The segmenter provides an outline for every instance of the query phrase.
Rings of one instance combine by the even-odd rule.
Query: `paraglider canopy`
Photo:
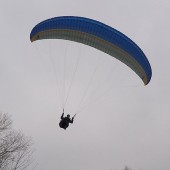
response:
[[[108,54],[116,58],[128,66],[141,78],[145,85],[149,83],[151,79],[152,73],[151,67],[149,62],[142,50],[129,38],[125,35],[113,28],[98,21],[86,18],[81,17],[69,16],[60,16],[62,17],[57,17],[46,20],[36,25],[31,32],[30,37],[31,43],[37,40],[46,39],[64,39],[73,41],[85,44],[95,48]]]

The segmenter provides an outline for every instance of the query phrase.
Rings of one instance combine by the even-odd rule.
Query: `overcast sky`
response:
[[[170,81],[169,77],[170,69],[169,65],[170,61],[170,33],[169,35],[170,25],[169,19],[170,13],[170,1],[166,0],[88,0],[74,0],[70,1],[66,0],[31,0],[27,1],[21,0],[1,0],[0,5],[0,22],[1,22],[0,33],[0,111],[11,114],[14,124],[14,128],[22,130],[24,134],[33,138],[35,151],[34,157],[38,170],[122,170],[126,164],[134,170],[170,170],[170,111],[169,107],[170,99]],[[58,16],[64,16],[66,15],[81,16],[97,20],[111,26],[125,34],[138,44],[144,52],[151,64],[153,75],[151,82],[145,87],[139,77],[124,65],[103,53],[89,47],[74,43],[59,40],[55,42],[48,41],[31,43],[29,37],[32,28],[38,23],[46,19]],[[63,103],[65,103],[65,112],[73,115],[80,108],[80,113],[76,116],[74,124],[65,131],[58,127],[62,110]],[[73,82],[69,93],[67,92],[73,79]]]

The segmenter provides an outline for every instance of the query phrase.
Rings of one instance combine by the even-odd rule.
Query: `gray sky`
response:
[[[11,113],[14,124],[14,128],[23,130],[24,134],[32,137],[34,142],[35,154],[35,160],[38,164],[37,169],[41,170],[54,170],[58,169],[63,170],[67,169],[74,170],[121,170],[126,165],[137,170],[170,170],[170,126],[169,122],[170,118],[170,111],[169,106],[170,96],[169,63],[170,25],[169,21],[170,11],[170,1],[166,0],[128,0],[124,1],[120,0],[99,0],[88,0],[84,1],[80,0],[73,0],[69,2],[65,0],[50,0],[46,1],[34,0],[25,1],[21,0],[1,0],[0,11],[1,30],[0,35],[1,39],[0,54],[0,111]],[[30,43],[29,36],[32,28],[38,23],[48,18],[66,15],[82,16],[98,20],[115,28],[127,35],[140,46],[150,61],[153,72],[153,76],[149,85],[145,87],[137,76],[129,69],[119,62],[98,51],[89,47],[64,41]],[[74,123],[65,131],[58,128],[58,124],[62,109],[62,102],[68,97],[66,92],[70,85],[74,72],[77,60],[79,60],[78,66],[65,108],[67,113],[74,114],[78,107],[89,106],[82,110],[77,116]],[[92,81],[90,78],[97,62],[99,63]],[[64,78],[63,67],[64,58],[66,62],[65,79]],[[91,83],[84,98],[83,97],[88,85],[89,80]],[[61,95],[65,93],[65,98]],[[95,89],[99,90],[94,93]],[[92,101],[97,98],[96,102]]]

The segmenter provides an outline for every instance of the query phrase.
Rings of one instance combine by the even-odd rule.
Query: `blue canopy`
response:
[[[149,62],[142,50],[129,38],[127,36],[113,28],[98,21],[86,18],[73,16],[61,16],[49,19],[48,19],[38,24],[33,28],[31,32],[30,37],[31,43],[37,40],[46,39],[64,39],[74,41],[88,45],[106,53],[116,58],[131,68],[143,81],[146,86],[151,79],[152,73],[151,67]]]

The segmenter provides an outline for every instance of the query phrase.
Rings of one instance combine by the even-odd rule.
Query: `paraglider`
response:
[[[152,74],[150,63],[143,52],[133,41],[123,34],[115,29],[98,21],[86,18],[81,17],[69,16],[60,16],[62,17],[57,17],[45,20],[35,26],[31,32],[30,37],[31,42],[44,39],[63,39],[77,42],[85,44],[91,46],[112,56],[116,58],[128,66],[141,78],[146,86],[150,81]]]
[[[73,41],[87,45],[97,49],[117,59],[128,66],[130,68],[138,75],[146,86],[150,81],[152,76],[152,70],[149,62],[147,58],[143,52],[138,45],[125,35],[117,30],[105,24],[95,20],[87,18],[75,16],[61,16],[59,17],[52,18],[41,22],[34,27],[31,32],[30,37],[31,43],[38,40],[49,39],[60,39]],[[65,117],[69,120],[67,125],[73,122],[74,116],[71,120],[69,116]],[[64,120],[64,113],[60,119]],[[69,127],[67,126],[61,126],[59,127]]]
[[[60,128],[62,128],[66,130],[68,128],[69,124],[69,123],[73,123],[75,115],[71,118],[70,117],[69,113],[65,118],[64,115],[64,110],[63,108],[63,112],[61,116],[61,120],[59,124]]]

